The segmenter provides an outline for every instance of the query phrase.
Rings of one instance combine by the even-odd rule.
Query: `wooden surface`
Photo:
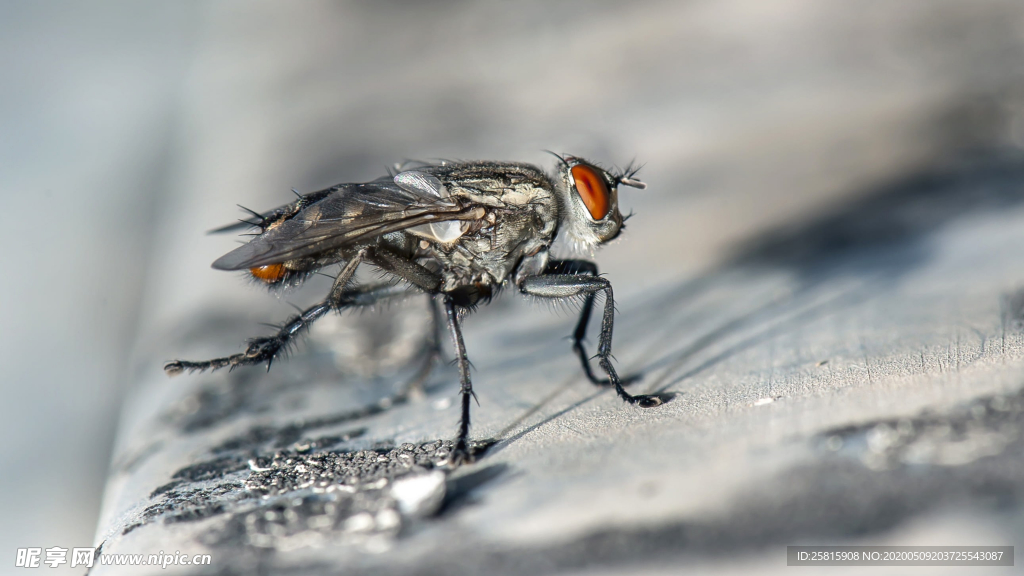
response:
[[[957,3],[872,4],[874,12],[833,13],[801,1],[759,11],[755,2],[655,6],[665,18],[595,10],[587,34],[558,35],[555,15],[516,9],[352,11],[314,16],[255,11],[243,18],[222,6],[207,14],[212,34],[202,43],[186,105],[178,194],[169,199],[135,364],[137,384],[127,402],[97,538],[104,553],[171,550],[211,552],[216,573],[678,573],[679,569],[784,571],[786,544],[1017,544],[1024,529],[1018,507],[1024,475],[1024,159],[1019,140],[1022,104],[1010,53],[1020,55],[1020,9],[996,1],[970,10]],[[504,158],[543,162],[545,146],[610,162],[645,161],[648,192],[622,191],[621,203],[636,212],[623,239],[596,255],[618,296],[614,351],[621,373],[643,373],[634,391],[673,393],[673,401],[652,410],[631,407],[585,381],[565,341],[575,314],[507,294],[464,323],[480,407],[474,407],[473,437],[496,441],[477,463],[453,471],[439,464],[456,427],[457,377],[450,365],[434,371],[423,399],[381,410],[374,407],[416,369],[417,341],[429,319],[419,298],[382,311],[327,319],[294,354],[269,372],[256,368],[168,380],[159,369],[164,359],[221,355],[290,313],[287,305],[206,266],[232,243],[201,232],[231,218],[234,201],[260,210],[287,199],[286,190],[370,178],[394,155]],[[282,51],[255,63],[239,58],[253,48],[253,26]],[[328,289],[323,278],[283,300],[306,304]],[[433,44],[426,29],[447,22],[465,37]],[[568,71],[547,60],[575,50],[590,55]],[[376,49],[377,70],[366,70],[352,50]],[[402,29],[406,44],[392,46],[374,34]],[[488,36],[476,24],[498,18],[508,27]],[[520,76],[502,77],[483,64],[493,59]],[[602,68],[617,81],[590,85]],[[225,62],[242,62],[235,75],[223,75]],[[336,67],[327,66],[323,53],[342,55]],[[351,34],[328,35],[332,22]]]

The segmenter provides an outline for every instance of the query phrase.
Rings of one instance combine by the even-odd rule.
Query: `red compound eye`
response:
[[[267,266],[254,267],[250,269],[250,273],[256,278],[267,283],[274,283],[279,281],[284,278],[286,271],[282,264],[272,264]]]
[[[582,164],[578,164],[571,169],[576,189],[589,211],[594,220],[601,220],[609,213],[610,195],[608,186],[603,176],[592,167]]]

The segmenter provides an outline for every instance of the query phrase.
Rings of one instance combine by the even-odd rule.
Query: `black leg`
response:
[[[353,287],[341,293],[334,307],[339,310],[350,308],[368,307],[389,300],[408,296],[412,294],[420,294],[419,291],[409,289],[406,285],[386,282],[370,285]]]
[[[573,350],[576,354],[587,377],[593,384],[600,386],[608,386],[613,384],[609,378],[599,378],[594,374],[590,362],[590,358],[583,343],[593,310],[596,293],[592,292],[586,295],[582,305],[579,319],[572,336]],[[593,262],[585,260],[554,260],[545,269],[545,274],[578,275],[587,275],[596,277],[598,273],[597,265]],[[621,385],[626,386],[639,379],[639,375],[634,374],[621,377]]]
[[[524,278],[520,283],[520,289],[523,293],[546,298],[570,298],[582,296],[589,298],[592,306],[592,298],[599,292],[604,292],[605,300],[598,352],[599,364],[608,375],[608,380],[622,399],[630,403],[645,407],[657,406],[664,402],[663,397],[650,395],[632,395],[626,392],[611,362],[611,351],[614,314],[614,302],[612,286],[608,280],[602,277],[565,274],[546,274]],[[589,311],[583,310],[586,314],[581,317],[580,324],[585,332]],[[585,370],[589,370],[588,363],[585,363]]]
[[[233,368],[239,366],[267,363],[268,371],[273,361],[296,335],[324,316],[329,310],[368,305],[406,292],[397,287],[389,285],[376,286],[371,289],[361,288],[345,290],[363,258],[363,253],[359,253],[347,263],[337,277],[327,298],[323,301],[303,311],[289,320],[272,336],[251,339],[245,352],[225,357],[204,361],[188,361],[178,360],[167,363],[164,368],[168,375],[176,375],[186,370],[191,372],[220,369],[226,367]]]
[[[395,275],[428,293],[436,293],[441,282],[441,278],[438,274],[408,258],[394,252],[383,246],[378,246],[367,252],[367,259],[382,270]]]
[[[454,346],[460,373],[461,391],[461,416],[457,441],[451,460],[456,465],[465,461],[470,461],[472,457],[469,449],[470,401],[471,397],[475,399],[470,378],[470,367],[460,326],[458,315],[459,311],[453,299],[447,295],[443,297],[447,322]]]

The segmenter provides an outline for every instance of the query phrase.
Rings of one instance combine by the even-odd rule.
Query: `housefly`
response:
[[[265,213],[252,212],[256,219],[218,229],[223,232],[254,226],[253,239],[213,262],[214,269],[247,271],[253,278],[272,287],[295,285],[328,265],[342,265],[326,298],[285,322],[274,335],[251,339],[243,353],[205,361],[172,361],[163,367],[168,374],[265,363],[269,366],[297,334],[331,311],[374,304],[415,290],[432,297],[435,313],[440,306],[452,340],[461,380],[461,416],[452,462],[457,463],[471,458],[469,446],[471,382],[470,367],[460,325],[465,314],[506,287],[540,298],[582,300],[581,313],[571,341],[587,378],[596,385],[613,387],[625,402],[648,408],[664,402],[659,395],[631,395],[611,362],[614,305],[612,285],[590,260],[554,258],[548,252],[560,235],[586,252],[619,236],[624,220],[618,205],[618,187],[646,188],[632,168],[609,171],[579,157],[555,155],[559,163],[553,176],[532,164],[504,162],[444,162],[397,168],[392,174],[366,183],[348,183],[303,195],[290,203]],[[605,296],[596,361],[607,377],[596,376],[582,342],[598,294]],[[368,263],[399,282],[355,286],[352,280],[359,265]]]

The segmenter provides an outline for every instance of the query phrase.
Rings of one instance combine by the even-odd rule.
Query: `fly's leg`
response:
[[[225,357],[204,361],[191,361],[177,360],[165,364],[164,369],[167,374],[173,376],[187,370],[191,372],[258,364],[266,362],[268,369],[280,352],[298,333],[307,328],[331,310],[360,305],[368,305],[397,293],[397,289],[389,291],[383,290],[376,293],[363,290],[345,290],[366,253],[361,251],[345,265],[337,277],[327,298],[323,301],[305,310],[285,323],[275,335],[251,339],[245,352]],[[394,288],[389,285],[382,288]]]
[[[593,309],[596,293],[592,292],[585,295],[579,319],[572,336],[573,350],[576,354],[587,377],[593,384],[600,386],[610,386],[613,382],[608,378],[598,378],[594,373],[591,367],[590,360],[583,343]],[[545,275],[584,275],[597,277],[598,271],[597,265],[593,262],[585,260],[557,260],[550,263],[545,269]],[[641,378],[637,374],[621,377],[621,385],[626,386]]]
[[[334,304],[337,310],[372,306],[391,299],[404,297],[419,292],[409,290],[406,286],[389,283],[381,283],[364,286],[359,286],[345,290]]]
[[[382,270],[398,277],[431,294],[436,294],[441,283],[441,277],[434,272],[410,259],[382,246],[379,246],[367,252],[367,259]]]
[[[591,298],[599,292],[604,292],[605,300],[598,351],[599,365],[607,373],[609,381],[615,388],[618,395],[627,402],[644,407],[658,406],[664,402],[662,397],[654,395],[632,395],[626,392],[611,362],[611,350],[614,314],[614,303],[612,286],[608,280],[602,277],[565,274],[545,274],[527,277],[520,282],[520,289],[523,293],[539,297],[559,299],[583,296]],[[585,315],[580,321],[585,325]]]
[[[445,317],[453,343],[460,374],[461,416],[456,444],[451,457],[452,464],[456,465],[473,460],[469,448],[470,408],[470,398],[475,399],[470,378],[470,367],[460,326],[459,312],[465,309],[458,306],[453,295],[444,294],[441,298],[444,306]],[[407,281],[431,294],[437,294],[441,283],[440,276],[410,259],[382,247],[377,247],[368,258],[378,267]]]
[[[475,400],[470,375],[470,366],[463,339],[457,307],[453,298],[446,295],[443,299],[447,323],[452,339],[460,373],[461,413],[458,436],[451,460],[456,465],[465,461],[472,461],[472,456],[469,450],[470,404],[471,397]]]

